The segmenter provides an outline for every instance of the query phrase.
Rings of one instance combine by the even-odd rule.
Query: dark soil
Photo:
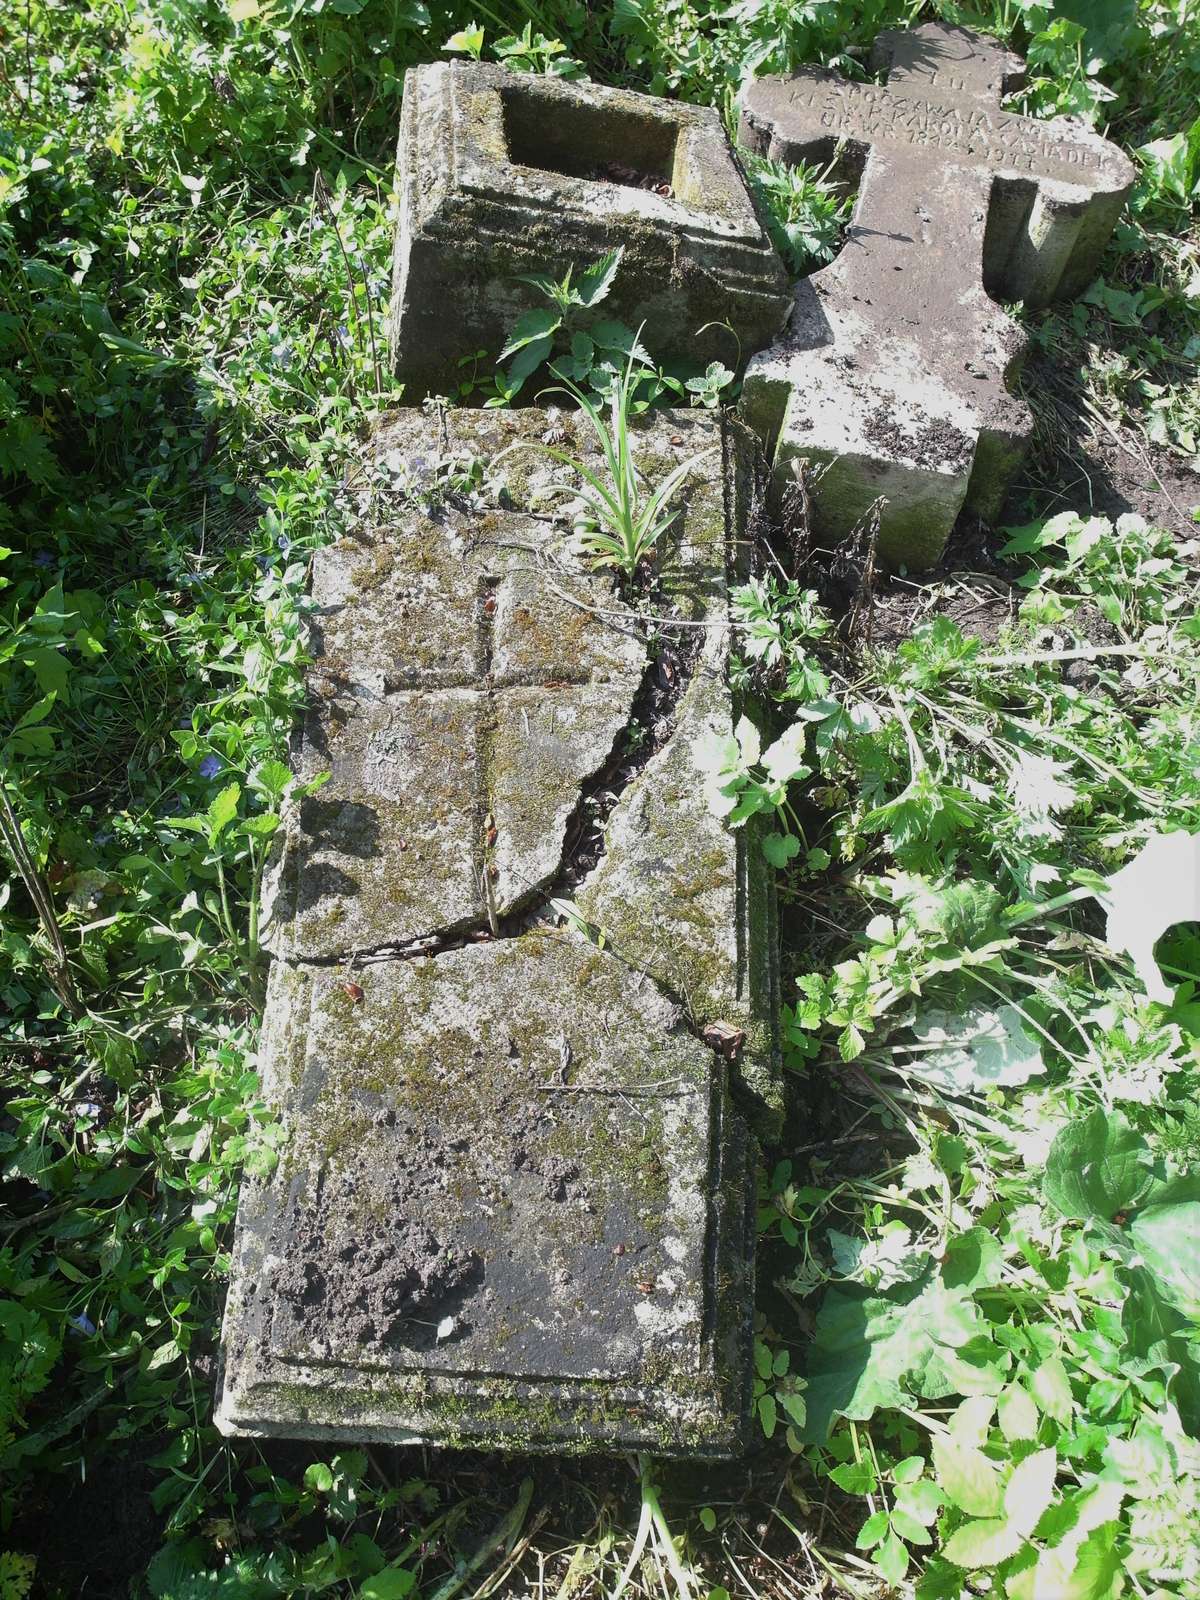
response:
[[[673,197],[673,188],[659,176],[642,172],[635,168],[616,162],[609,161],[595,164],[582,175],[591,180],[606,182],[639,189],[669,198]]]
[[[34,1594],[37,1600],[127,1600],[135,1581],[164,1542],[164,1514],[155,1509],[150,1497],[165,1475],[148,1462],[170,1442],[162,1438],[150,1441],[134,1438],[106,1448],[100,1439],[86,1440],[81,1453],[88,1463],[86,1477],[74,1466],[57,1477],[37,1477],[12,1533],[5,1534],[6,1546],[36,1555],[38,1564]]]
[[[435,1341],[437,1321],[450,1294],[459,1294],[479,1278],[481,1261],[469,1252],[452,1253],[430,1230],[411,1218],[412,1195],[407,1173],[396,1173],[389,1204],[374,1225],[357,1230],[353,1238],[340,1244],[327,1238],[328,1219],[345,1213],[358,1180],[353,1171],[322,1174],[311,1202],[301,1201],[284,1213],[282,1232],[287,1242],[278,1279],[280,1302],[274,1309],[276,1323],[283,1323],[294,1338],[306,1337],[317,1348],[327,1341],[344,1347],[348,1343],[375,1350],[401,1345],[408,1348],[429,1348]]]
[[[1008,499],[1002,521],[1016,524],[1068,510],[1113,519],[1130,511],[1178,536],[1184,558],[1198,559],[1189,546],[1200,537],[1200,526],[1192,515],[1200,505],[1200,463],[1148,443],[1138,431],[1099,420],[1085,402],[1080,375],[1053,362],[1047,353],[1032,350],[1022,373],[1021,391],[1036,413],[1036,436],[1023,472]]]

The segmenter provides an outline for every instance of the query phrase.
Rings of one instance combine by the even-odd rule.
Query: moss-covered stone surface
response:
[[[728,584],[738,558],[748,465],[719,418],[675,411],[637,426],[634,453],[650,484],[683,459],[693,463],[674,524],[656,553],[654,602],[638,600],[577,561],[541,494],[565,470],[545,453],[570,422],[544,412],[391,415],[370,440],[355,487],[372,513],[366,534],[318,556],[314,578],[312,698],[296,754],[300,773],[332,772],[328,783],[290,809],[275,870],[270,925],[275,954],[263,1042],[266,1090],[289,1134],[277,1172],[244,1192],[224,1340],[219,1424],[229,1433],[468,1442],[566,1450],[643,1447],[664,1453],[722,1456],[739,1450],[747,1417],[752,1277],[749,1114],[765,1127],[777,1108],[772,887],[754,844],[707,813],[695,758],[697,740],[730,729]],[[630,728],[664,626],[689,640],[674,706],[650,728]],[[446,497],[429,462],[483,462],[478,499]],[[571,853],[594,804],[609,808],[598,860],[576,868]],[[565,928],[549,899],[571,892],[596,933]],[[634,777],[620,753],[633,735],[657,743]],[[576,430],[571,450],[596,470],[597,445]]]

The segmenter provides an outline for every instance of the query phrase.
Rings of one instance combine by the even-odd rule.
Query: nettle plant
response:
[[[853,208],[854,196],[830,177],[839,158],[837,153],[823,170],[802,162],[794,164],[748,155],[747,166],[753,187],[764,202],[770,234],[793,278],[803,276],[834,259]]]
[[[803,722],[795,724],[764,749],[759,730],[747,715],[741,716],[731,735],[711,734],[697,744],[695,755],[705,779],[705,793],[711,809],[736,829],[760,813],[772,813],[780,826],[763,836],[760,846],[770,864],[781,868],[798,855],[805,840],[803,827],[788,797],[789,786],[810,776],[813,770],[806,758],[807,728]]]
[[[573,264],[559,280],[548,274],[518,275],[516,280],[536,288],[549,304],[524,313],[514,325],[499,356],[499,363],[509,362],[508,370],[496,372],[486,406],[509,406],[543,364],[559,382],[586,392],[595,404],[608,400],[619,384],[627,386],[624,403],[630,414],[637,414],[656,404],[678,401],[713,410],[732,397],[735,373],[720,361],[710,361],[704,372],[682,379],[659,368],[642,342],[642,328],[634,330],[621,320],[591,315],[609,296],[623,259],[623,246],[607,253],[577,274]]]

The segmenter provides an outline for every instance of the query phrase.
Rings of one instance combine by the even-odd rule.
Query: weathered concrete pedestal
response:
[[[1094,131],[1068,118],[1041,122],[1001,111],[1002,95],[1020,83],[1024,63],[988,38],[940,23],[879,35],[873,65],[888,72],[888,85],[856,84],[817,69],[750,82],[740,95],[742,142],[775,160],[827,163],[839,153],[844,173],[862,176],[854,218],[837,260],[798,285],[791,323],[780,341],[751,360],[744,385],[743,412],[767,444],[779,493],[801,459],[819,470],[811,491],[814,531],[830,547],[846,536],[878,497],[884,497],[878,553],[888,565],[920,569],[937,563],[960,509],[993,520],[1027,446],[1033,423],[1027,406],[1008,392],[1024,349],[1024,335],[995,300],[1023,300],[1030,306],[1077,292],[1089,282],[1135,175],[1128,158]]]
[[[678,460],[710,451],[687,484],[677,525],[658,559],[663,609],[698,640],[673,706],[638,735],[655,747],[637,771],[623,756],[653,660],[648,630],[606,580],[571,558],[558,527],[536,513],[538,485],[560,472],[537,446],[552,424],[544,412],[396,414],[376,432],[363,485],[378,497],[371,531],[317,556],[310,710],[295,754],[299,774],[333,776],[287,816],[271,906],[272,971],[262,1052],[265,1091],[289,1132],[277,1172],[244,1189],[225,1328],[218,1424],[225,1433],[585,1450],[631,1448],[707,1457],[738,1452],[748,1414],[753,1231],[749,1120],[768,1129],[778,1116],[773,906],[770,876],[753,835],[731,833],[707,812],[692,750],[706,733],[729,731],[727,577],[744,514],[745,466],[718,419],[670,412],[638,433],[637,455],[654,483]],[[490,507],[421,506],[389,489],[467,453],[493,460]],[[575,854],[596,805],[607,812],[604,854],[590,867]],[[572,895],[594,937],[561,925],[548,898]],[[571,448],[598,469],[595,447],[570,417]]]
[[[520,315],[547,302],[521,275],[576,276],[611,249],[624,251],[611,291],[593,311],[572,313],[572,328],[617,318],[643,335],[657,362],[733,359],[738,348],[748,354],[774,337],[787,317],[790,300],[785,272],[759,218],[716,111],[613,88],[515,72],[490,64],[444,62],[412,69],[406,77],[397,167],[400,213],[389,331],[396,369],[410,400],[453,391],[461,362],[483,350],[494,363]]]

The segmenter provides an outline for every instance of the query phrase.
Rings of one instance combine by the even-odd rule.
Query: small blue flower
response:
[[[291,548],[291,539],[286,535],[282,533],[276,537],[276,545],[282,554],[287,555]]]
[[[96,1326],[85,1313],[68,1319],[70,1327],[86,1337],[92,1337],[96,1332]]]
[[[272,360],[275,365],[282,370],[286,370],[291,366],[293,358],[293,351],[291,345],[285,342],[278,345],[272,350]]]
[[[222,764],[219,758],[213,754],[209,754],[201,762],[198,771],[203,778],[213,778],[220,772]]]
[[[33,559],[35,566],[42,568],[47,568],[55,564],[55,557],[51,551],[44,549],[37,552]]]
[[[100,829],[94,836],[94,844],[98,846],[103,846],[112,841],[115,837],[114,831],[110,829]]]
[[[337,326],[335,332],[335,336],[338,343],[344,348],[349,348],[350,340],[349,330],[347,324],[342,323]]]

